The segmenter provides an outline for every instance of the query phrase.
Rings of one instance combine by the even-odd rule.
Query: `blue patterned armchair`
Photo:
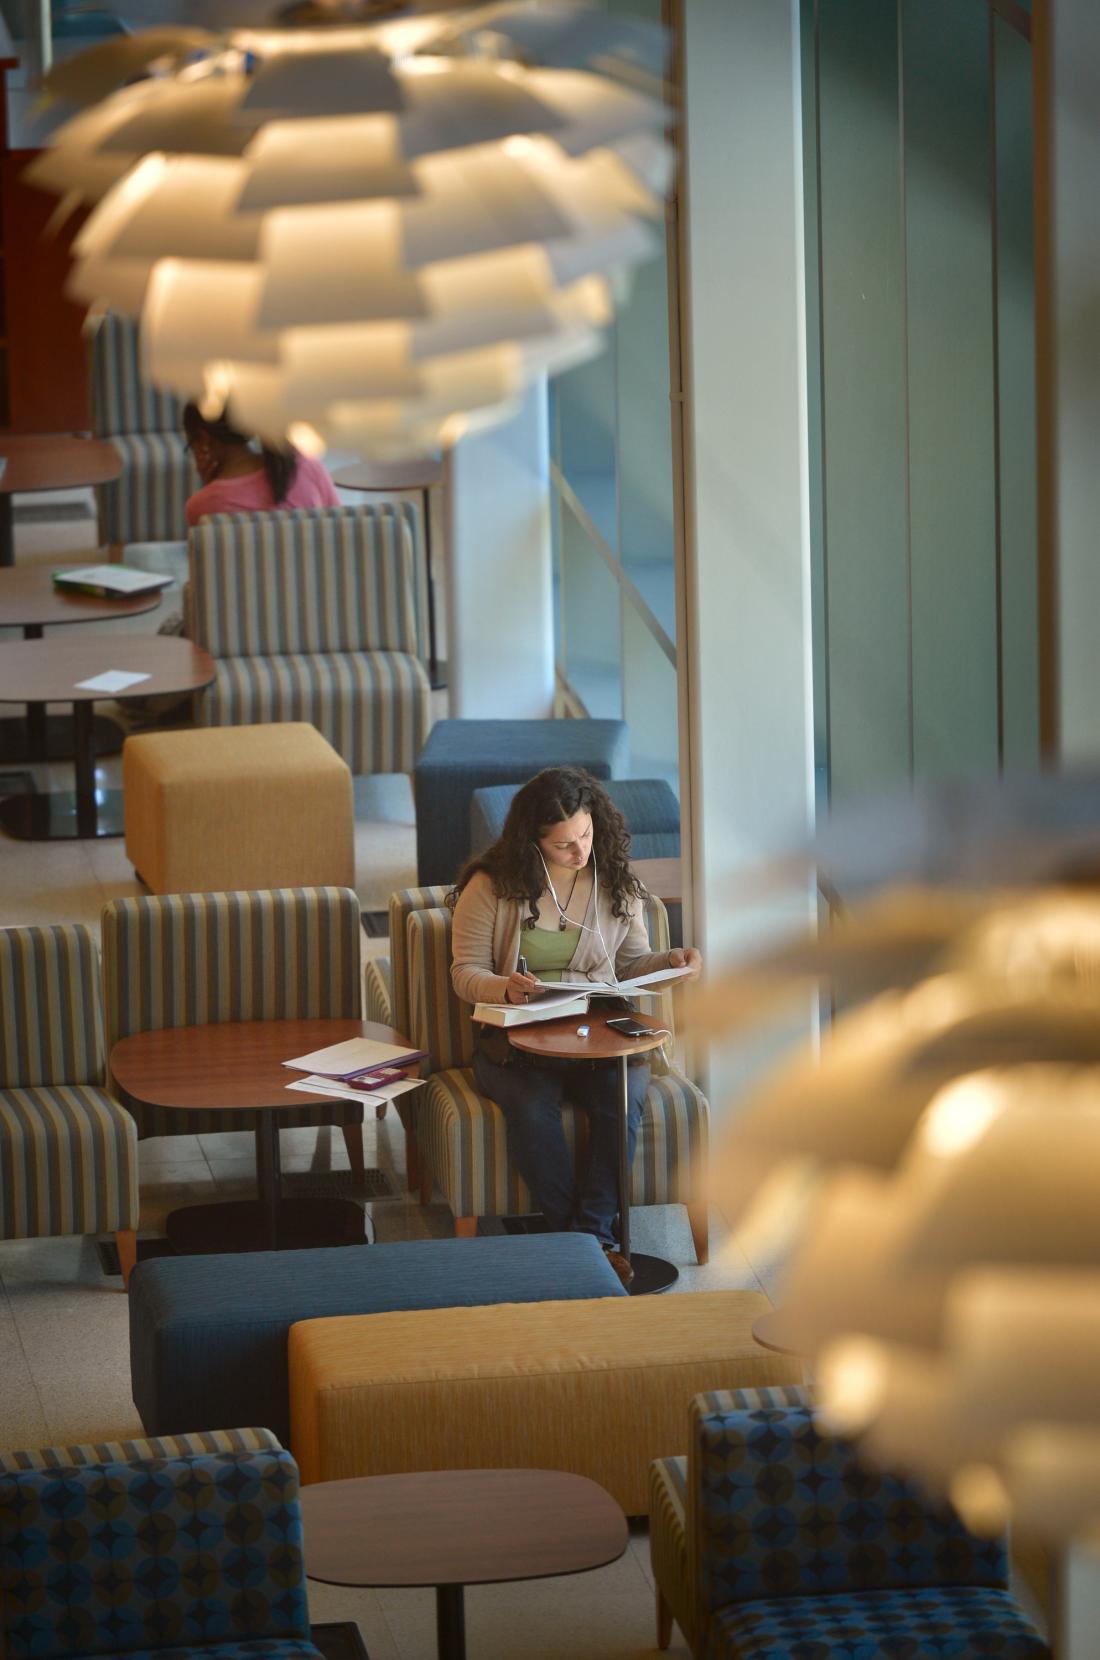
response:
[[[324,1660],[310,1639],[296,1464],[267,1430],[240,1430],[177,1438],[3,1455],[0,1461],[0,1650],[11,1660],[63,1660],[119,1655],[148,1660]]]
[[[932,1502],[913,1484],[861,1462],[852,1447],[818,1428],[804,1392],[794,1387],[699,1394],[691,1405],[689,1455],[657,1461],[650,1468],[650,1541],[657,1596],[658,1647],[668,1648],[674,1618],[698,1660],[956,1660],[1049,1660],[1049,1649],[1009,1593],[1005,1543],[971,1536],[949,1506]]]

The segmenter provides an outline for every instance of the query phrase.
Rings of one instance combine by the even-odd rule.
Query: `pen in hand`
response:
[[[526,959],[524,955],[520,954],[518,958],[517,966],[518,970],[521,974],[527,975],[529,972]]]

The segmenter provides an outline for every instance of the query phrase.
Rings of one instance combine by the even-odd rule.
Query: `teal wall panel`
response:
[[[998,761],[998,664],[989,39],[985,7],[956,0],[904,0],[902,42],[906,212],[914,765],[918,777],[995,766]]]
[[[909,774],[910,724],[905,418],[905,335],[896,16],[894,8],[875,0],[822,0],[817,8],[819,173],[818,181],[823,443],[824,560],[826,580],[830,776],[833,800],[847,799]]]
[[[804,0],[802,11],[814,656],[815,738],[830,800],[842,803],[916,779],[1038,760],[1038,665],[1031,168],[1030,42],[982,0]]]
[[[995,17],[996,231],[1000,534],[1003,752],[1006,766],[1033,765],[1040,752],[1036,470],[1034,271],[1032,164],[1031,46],[1000,17]]]

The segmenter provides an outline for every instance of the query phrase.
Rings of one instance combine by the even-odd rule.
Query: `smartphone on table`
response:
[[[624,1017],[608,1018],[605,1023],[606,1028],[626,1036],[637,1037],[650,1034],[651,1028],[642,1023],[632,1016],[622,1016]]]

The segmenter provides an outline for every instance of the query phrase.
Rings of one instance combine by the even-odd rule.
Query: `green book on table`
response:
[[[174,580],[171,575],[152,573],[117,564],[100,564],[95,566],[62,568],[52,571],[53,582],[59,589],[85,593],[98,597],[121,598],[136,597],[157,591],[169,585]]]

